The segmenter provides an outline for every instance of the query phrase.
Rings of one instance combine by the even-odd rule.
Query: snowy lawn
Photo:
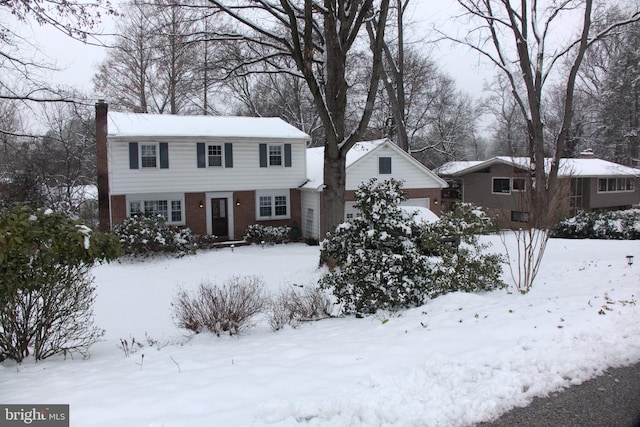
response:
[[[96,324],[106,330],[105,340],[92,347],[92,356],[89,360],[53,358],[38,363],[0,364],[0,403],[70,404],[72,426],[434,426],[463,426],[494,418],[515,406],[524,406],[534,398],[589,379],[608,367],[640,362],[640,308],[636,302],[640,289],[640,241],[551,240],[533,290],[525,296],[506,289],[484,294],[450,294],[438,298],[421,307],[392,315],[381,315],[360,319],[349,317],[318,321],[274,333],[263,321],[239,337],[224,337],[202,334],[191,337],[173,325],[170,304],[178,288],[195,289],[203,279],[221,283],[232,275],[261,275],[270,289],[313,284],[318,277],[318,247],[295,245],[212,250],[191,257],[100,265],[94,271],[97,287]],[[120,340],[134,338],[146,345],[127,358],[120,346]],[[492,236],[493,250],[504,250],[498,237]],[[635,255],[636,263],[629,267],[624,256]],[[149,347],[144,334],[159,342]]]

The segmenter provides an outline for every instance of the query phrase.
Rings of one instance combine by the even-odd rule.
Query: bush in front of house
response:
[[[330,298],[321,289],[311,286],[296,287],[294,288],[289,288],[281,291],[272,297],[267,312],[267,320],[273,330],[276,331],[281,329],[286,325],[296,328],[301,322],[308,321],[318,320],[331,317],[334,305]]]
[[[480,242],[479,236],[497,231],[497,222],[494,218],[490,218],[483,209],[468,203],[457,203],[452,210],[442,213],[439,221],[425,225],[421,238],[420,245],[422,252],[433,257],[432,273],[429,278],[431,291],[434,295],[457,291],[471,292],[488,291],[506,287],[505,283],[501,280],[502,272],[502,266],[505,261],[501,255],[488,252],[490,244]]]
[[[95,289],[90,269],[96,262],[113,260],[121,254],[121,247],[113,236],[97,232],[61,213],[17,204],[10,210],[0,211],[0,361],[10,359],[19,362],[31,355],[38,361],[58,354],[70,355],[77,353],[86,356],[90,346],[102,337],[103,331],[93,325],[93,305],[95,298]]]
[[[113,232],[118,238],[126,254],[144,257],[159,253],[168,253],[177,256],[182,256],[195,253],[197,246],[197,237],[187,228],[182,228],[167,224],[165,217],[139,214],[131,216],[114,227]]]
[[[321,242],[321,259],[333,268],[320,279],[319,287],[331,291],[345,313],[360,315],[375,313],[379,309],[394,311],[401,308],[422,305],[430,296],[429,279],[432,267],[430,259],[421,253],[418,244],[421,228],[413,218],[415,214],[408,213],[399,206],[405,198],[400,182],[393,180],[380,182],[374,178],[360,185],[356,193],[355,207],[360,210],[360,215],[340,225]]]
[[[248,243],[262,244],[263,242],[267,244],[277,244],[284,243],[291,241],[292,227],[280,226],[267,226],[259,224],[254,224],[247,227],[244,238]]]
[[[197,333],[204,332],[212,332],[219,336],[223,334],[237,335],[251,326],[253,318],[264,310],[266,302],[263,279],[256,276],[232,277],[221,286],[208,282],[203,282],[195,292],[180,290],[172,303],[174,319],[178,327],[184,328]]]
[[[552,230],[551,236],[557,238],[590,239],[633,240],[640,239],[640,209],[632,209],[628,210],[591,212],[580,211],[575,216],[561,220]]]
[[[415,215],[401,208],[400,203],[405,199],[400,183],[393,180],[381,182],[373,179],[357,189],[355,206],[360,210],[360,215],[338,226],[321,244],[321,259],[332,269],[320,279],[320,287],[330,290],[346,313],[360,315],[372,313],[382,309],[392,311],[407,307],[422,305],[430,298],[449,292],[460,291],[470,292],[489,291],[507,286],[501,280],[503,260],[501,256],[487,251],[489,245],[480,242],[479,235],[495,230],[495,222],[489,218],[483,210],[469,204],[460,204],[451,212],[443,213],[439,221],[429,224],[416,220]]]

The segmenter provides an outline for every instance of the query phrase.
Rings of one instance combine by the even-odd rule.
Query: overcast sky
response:
[[[66,85],[78,87],[96,97],[100,94],[93,94],[92,76],[96,73],[98,64],[104,59],[105,49],[101,47],[86,45],[63,34],[53,28],[34,25],[30,29],[22,25],[23,34],[41,47],[41,53],[61,71],[52,76],[54,80]],[[477,97],[481,96],[481,91],[484,81],[490,78],[493,71],[489,66],[482,66],[477,55],[460,47],[455,47],[448,43],[433,44],[428,42],[424,47],[432,56],[443,70],[455,78],[459,88]],[[451,20],[453,0],[413,0],[409,18],[410,22],[408,31],[410,39],[427,41],[432,40],[437,36],[430,30],[435,24],[440,28],[454,28]],[[106,18],[101,26],[103,32],[112,32],[113,20]]]

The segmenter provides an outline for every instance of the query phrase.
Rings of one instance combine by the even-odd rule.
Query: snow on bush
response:
[[[161,216],[139,215],[135,215],[126,219],[114,227],[113,232],[118,238],[123,247],[126,254],[137,256],[149,256],[158,253],[169,253],[179,256],[195,253],[197,237],[187,228],[181,228],[167,224],[165,218]]]
[[[573,217],[567,218],[559,222],[552,230],[552,237],[558,238],[597,239],[626,240],[633,240],[640,239],[640,209],[629,209],[631,210],[596,212],[588,212],[580,211]]]
[[[285,243],[291,240],[291,235],[292,231],[291,227],[279,226],[281,227],[273,226],[267,226],[258,224],[255,224],[248,226],[243,239],[250,243],[262,244],[260,243],[274,244]]]
[[[506,285],[500,280],[503,260],[499,255],[486,253],[487,245],[480,244],[477,235],[492,230],[492,222],[481,209],[467,204],[461,204],[455,211],[443,214],[439,221],[430,224],[414,220],[415,213],[401,208],[400,204],[405,198],[401,190],[401,183],[393,180],[378,182],[375,178],[360,186],[356,193],[356,205],[361,215],[338,226],[321,244],[321,259],[333,268],[320,281],[320,286],[332,292],[345,313],[361,315],[383,310],[393,311],[401,308],[422,305],[430,298],[449,292],[458,291],[472,292],[497,289]]]
[[[281,291],[272,297],[269,306],[267,320],[274,331],[280,330],[286,325],[296,328],[302,322],[322,319],[332,317],[333,303],[327,295],[321,290],[315,287],[301,287],[296,289],[290,288]]]
[[[394,180],[379,182],[374,178],[366,183],[361,184],[356,192],[356,207],[361,214],[348,222],[341,224],[321,242],[321,258],[335,267],[320,279],[320,288],[331,290],[345,313],[360,315],[374,313],[378,310],[391,310],[423,304],[430,297],[429,280],[432,266],[427,256],[421,254],[417,243],[421,232],[420,226],[413,219],[414,213],[409,213],[400,208],[400,203],[406,198],[401,190],[401,183]]]
[[[457,203],[453,210],[441,214],[439,221],[425,225],[421,240],[421,246],[423,253],[434,255],[434,264],[430,278],[434,295],[456,291],[473,292],[486,291],[507,287],[501,279],[502,265],[506,262],[501,255],[487,252],[491,245],[479,243],[479,235],[491,233],[497,230],[496,221],[488,216],[481,208],[467,203]]]

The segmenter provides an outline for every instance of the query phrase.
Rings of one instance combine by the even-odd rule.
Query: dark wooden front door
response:
[[[229,235],[228,228],[228,221],[227,198],[212,198],[211,201],[212,234],[220,238],[227,239]]]

